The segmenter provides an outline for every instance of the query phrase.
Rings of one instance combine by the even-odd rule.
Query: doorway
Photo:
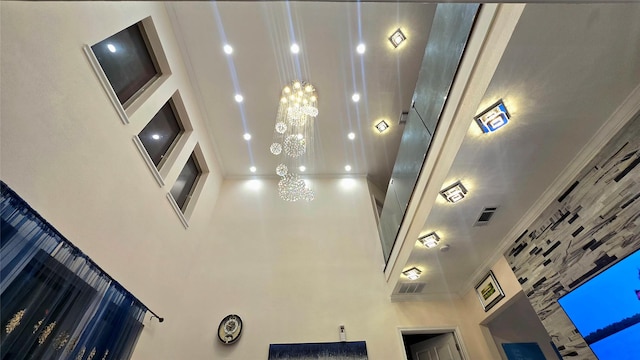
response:
[[[481,325],[486,326],[490,333],[491,337],[486,340],[494,342],[499,352],[502,359],[507,360],[515,357],[525,359],[559,359],[561,358],[556,351],[551,338],[545,328],[524,292],[521,291],[513,297],[510,302],[502,307]],[[526,346],[528,350],[516,350],[521,355],[514,355],[510,356],[505,350],[505,346]]]
[[[405,356],[406,360],[463,360],[468,359],[461,343],[460,338],[456,328],[448,329],[431,329],[401,329],[400,332],[405,350]]]

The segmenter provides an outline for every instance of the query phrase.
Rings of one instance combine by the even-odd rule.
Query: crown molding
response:
[[[640,85],[638,85],[603,124],[596,133],[569,163],[565,169],[551,184],[522,218],[507,234],[500,243],[493,256],[487,259],[474,273],[460,290],[458,294],[462,296],[473,288],[477,282],[503,255],[513,243],[551,204],[572,182],[598,153],[636,114],[640,113]]]

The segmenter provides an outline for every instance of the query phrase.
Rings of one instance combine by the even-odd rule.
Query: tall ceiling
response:
[[[314,163],[306,165],[308,175],[344,175],[346,164],[353,166],[351,173],[365,175],[384,192],[389,181],[403,129],[398,123],[399,114],[410,106],[435,9],[435,4],[363,2],[170,2],[167,7],[193,81],[226,177],[273,176],[277,160],[269,152],[281,88],[296,78],[314,83],[318,91],[319,103]],[[460,179],[469,190],[469,196],[458,204],[449,204],[439,197],[431,207],[421,232],[437,231],[450,251],[429,250],[411,239],[411,253],[400,267],[416,266],[424,271],[419,281],[427,283],[422,294],[446,294],[463,292],[473,276],[506,240],[507,235],[615,111],[640,83],[640,4],[530,4],[525,7],[485,93],[478,112],[502,97],[512,116],[510,124],[494,133],[484,136],[469,118],[469,127],[442,187]],[[473,226],[483,207],[499,207],[489,225],[480,227]],[[386,38],[399,27],[409,39],[395,50]],[[389,131],[379,135],[372,125],[382,118],[391,124]],[[296,56],[288,49],[295,40],[302,50]],[[363,56],[354,49],[361,42],[367,45]],[[231,55],[224,54],[223,45],[229,44],[235,49]],[[236,93],[241,93],[245,99],[240,105],[233,100]],[[363,97],[357,104],[350,99],[355,91]],[[244,132],[252,135],[250,142],[243,139]],[[347,138],[349,131],[356,134],[354,141]],[[257,167],[256,175],[250,173],[249,166]],[[392,281],[408,282],[402,277]]]
[[[640,4],[594,5],[565,5],[531,4],[526,6],[522,14],[483,98],[478,113],[502,98],[512,117],[508,125],[494,133],[484,134],[472,121],[443,186],[461,180],[470,192],[460,203],[450,204],[441,197],[437,198],[422,228],[422,235],[435,230],[442,238],[441,245],[450,245],[448,252],[428,249],[416,242],[405,267],[417,266],[424,271],[420,280],[427,283],[423,292],[429,294],[458,293],[465,291],[475,271],[500,248],[502,242],[516,239],[505,237],[585,146],[629,95],[640,83]],[[484,207],[498,208],[488,225],[474,226]],[[553,189],[558,195],[565,189]]]
[[[173,2],[167,6],[195,85],[199,91],[209,129],[226,177],[238,177],[254,175],[274,176],[277,158],[269,152],[282,88],[293,80],[309,81],[316,87],[319,99],[313,155],[315,160],[306,165],[308,175],[366,174],[380,189],[386,189],[398,149],[403,127],[397,124],[401,112],[409,109],[435,8],[433,4],[366,3],[347,2]],[[396,49],[387,38],[399,27],[407,37],[407,41]],[[374,129],[374,124],[383,119],[392,126],[382,135]],[[299,54],[292,54],[289,47],[295,42],[301,47]],[[362,42],[367,47],[364,54],[357,53],[356,48]],[[244,100],[240,105],[233,100],[236,93],[242,94]],[[222,50],[226,43],[234,48],[230,56]],[[354,93],[362,95],[358,104],[351,101]],[[250,142],[243,139],[244,133],[252,134]],[[257,168],[255,175],[249,172],[251,165]],[[346,136],[352,131],[356,138],[351,140]],[[352,166],[350,173],[345,170],[346,164]]]

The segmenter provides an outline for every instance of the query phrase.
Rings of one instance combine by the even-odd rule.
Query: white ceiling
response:
[[[269,152],[281,88],[294,79],[308,80],[316,86],[319,96],[319,115],[316,121],[315,163],[307,165],[308,173],[314,175],[338,175],[346,173],[343,166],[350,164],[354,173],[365,174],[384,191],[391,173],[402,131],[397,122],[400,112],[409,108],[435,8],[433,4],[406,3],[306,2],[173,2],[167,6],[195,87],[199,90],[206,120],[227,178],[250,176],[249,166],[257,166],[257,175],[273,176],[277,160]],[[415,244],[405,266],[423,268],[424,294],[459,293],[487,258],[492,257],[510,231],[622,102],[640,83],[640,4],[591,5],[527,4],[486,93],[480,110],[502,97],[513,117],[506,127],[490,135],[482,135],[469,118],[469,130],[450,170],[447,183],[462,180],[469,190],[468,198],[453,206],[437,199],[423,227],[423,234],[436,229],[451,250],[445,253]],[[488,226],[472,227],[484,206],[498,206],[498,211]],[[396,50],[391,47],[387,38],[398,26],[407,34],[408,41]],[[376,134],[372,124],[384,117],[392,126],[384,135]],[[294,38],[301,45],[301,53],[293,56],[288,49]],[[362,40],[368,48],[362,57],[354,48]],[[229,57],[221,49],[226,42],[233,46],[234,53]],[[245,101],[240,105],[233,100],[235,92],[241,92]],[[350,100],[355,91],[364,96],[357,105]],[[246,131],[253,135],[249,143],[241,137]],[[356,132],[355,142],[346,138],[349,131]]]
[[[400,113],[409,109],[433,16],[435,5],[423,4],[311,2],[175,2],[167,5],[171,18],[196,87],[200,92],[206,120],[227,178],[249,176],[249,166],[257,166],[256,175],[275,176],[276,158],[269,152],[281,89],[293,80],[310,81],[318,90],[319,114],[316,120],[314,162],[306,165],[308,175],[334,175],[347,173],[344,165],[352,165],[351,173],[366,174],[381,189],[386,189],[398,148],[403,127],[397,124]],[[407,41],[395,50],[387,39],[399,27],[407,37]],[[378,134],[372,125],[384,118],[392,127],[383,134]],[[289,49],[295,39],[302,49],[298,55],[292,55]],[[355,48],[361,41],[367,45],[365,55],[357,54]],[[235,50],[230,57],[223,52],[224,43],[229,43]],[[355,105],[350,98],[355,91],[361,94],[361,101]],[[244,102],[239,105],[233,100],[236,93],[243,94]],[[246,131],[253,136],[248,143],[242,136]],[[349,131],[357,136],[353,141],[347,138]]]
[[[470,281],[470,277],[500,246],[505,237],[610,116],[640,82],[640,4],[614,5],[549,5],[538,4],[526,6],[483,99],[479,112],[499,99],[503,99],[512,117],[508,126],[485,136],[471,120],[469,130],[449,172],[448,180],[443,187],[460,179],[469,191],[468,197],[456,204],[450,204],[438,197],[424,225],[422,235],[436,230],[442,238],[442,244],[451,245],[448,252],[425,248],[417,242],[405,267],[417,266],[425,270],[420,280],[428,283],[423,292],[431,294],[465,291],[461,288]],[[498,209],[488,226],[473,227],[482,209],[496,205]],[[559,194],[565,189],[554,189]]]

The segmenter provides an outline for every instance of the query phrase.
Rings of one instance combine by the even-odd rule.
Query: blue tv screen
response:
[[[636,251],[564,296],[559,299],[559,303],[599,360],[636,360],[640,358],[640,251]]]

